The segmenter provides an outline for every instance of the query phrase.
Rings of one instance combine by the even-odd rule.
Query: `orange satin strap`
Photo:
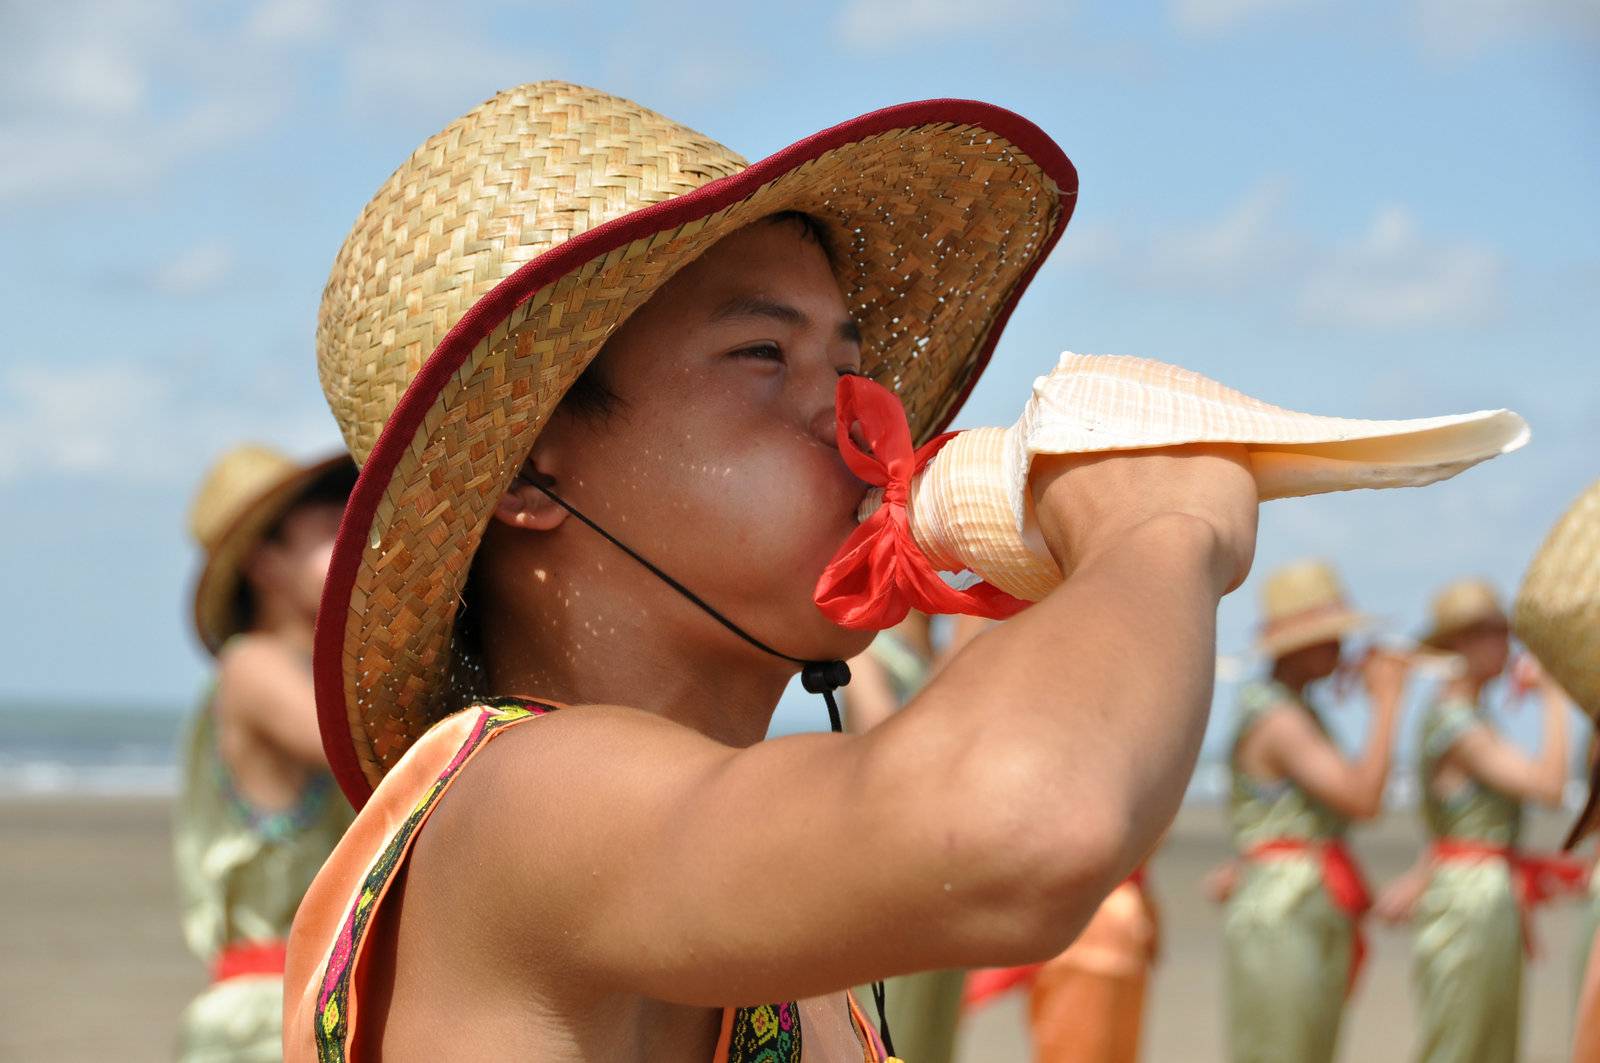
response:
[[[1469,839],[1443,838],[1436,841],[1432,848],[1434,859],[1441,862],[1499,859],[1507,863],[1516,886],[1518,903],[1522,916],[1525,950],[1530,958],[1538,955],[1530,919],[1532,910],[1560,895],[1582,889],[1588,880],[1588,868],[1579,860],[1560,854],[1526,853],[1513,848]]]
[[[1347,846],[1339,839],[1316,840],[1281,838],[1261,842],[1245,854],[1246,859],[1257,860],[1282,856],[1312,854],[1320,856],[1323,884],[1333,905],[1348,917],[1352,924],[1352,952],[1346,990],[1347,995],[1352,992],[1368,951],[1362,920],[1372,906],[1372,898],[1361,869]]]

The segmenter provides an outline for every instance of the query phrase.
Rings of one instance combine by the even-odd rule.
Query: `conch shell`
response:
[[[1020,420],[1009,428],[980,428],[959,433],[939,450],[912,481],[908,506],[910,535],[935,569],[950,572],[970,571],[1015,598],[1036,602],[1064,578],[1044,546],[1033,518],[1027,480],[1037,454],[1084,454],[1207,443],[1246,444],[1262,500],[1356,489],[1420,486],[1446,479],[1484,460],[1522,447],[1530,436],[1522,417],[1506,410],[1398,421],[1353,420],[1294,412],[1254,399],[1191,371],[1145,358],[1066,353],[1048,375],[1038,378]],[[863,521],[882,504],[882,490],[873,490],[858,512]]]

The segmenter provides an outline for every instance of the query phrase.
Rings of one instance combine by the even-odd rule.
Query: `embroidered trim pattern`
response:
[[[802,1055],[802,1037],[797,1004],[786,1003],[737,1009],[733,1018],[727,1056],[728,1063],[800,1063]]]

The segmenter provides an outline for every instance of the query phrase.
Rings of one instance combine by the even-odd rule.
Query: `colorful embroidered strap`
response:
[[[797,1004],[792,1003],[739,1008],[732,1015],[728,1033],[726,1063],[800,1063],[803,1052],[803,1040]]]
[[[912,607],[930,613],[959,613],[999,620],[1014,615],[1029,604],[983,582],[961,590],[944,582],[910,533],[908,510],[912,478],[956,433],[942,434],[914,451],[904,407],[894,393],[867,377],[849,374],[839,379],[836,394],[836,434],[841,454],[853,473],[865,482],[885,489],[882,505],[853,531],[819,579],[813,599],[824,614],[842,627],[880,631],[900,623]],[[858,427],[870,451],[861,450],[853,437],[852,429]]]
[[[486,741],[506,727],[547,714],[554,707],[521,699],[506,698],[482,704],[476,724],[459,750],[421,797],[365,875],[355,901],[345,917],[326,966],[317,996],[315,1033],[318,1063],[347,1063],[351,1031],[348,1023],[356,962],[375,910],[410,850],[411,842],[456,774]]]

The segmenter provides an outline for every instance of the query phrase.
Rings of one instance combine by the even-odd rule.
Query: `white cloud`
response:
[[[848,46],[865,49],[877,49],[909,37],[927,38],[979,32],[1002,23],[1034,19],[1061,10],[1061,3],[1051,4],[1038,0],[988,0],[980,5],[961,0],[849,0],[840,11],[835,24],[836,35]]]
[[[1334,250],[1309,276],[1300,292],[1299,311],[1306,320],[1319,323],[1385,328],[1441,324],[1469,324],[1491,319],[1500,308],[1500,283],[1504,267],[1498,255],[1484,247],[1466,242],[1448,243],[1425,240],[1412,214],[1403,207],[1390,206],[1380,209],[1363,235],[1351,244]]]
[[[1256,185],[1218,217],[1165,231],[1091,223],[1069,230],[1060,255],[1068,265],[1098,270],[1130,287],[1187,295],[1252,294],[1290,308],[1308,322],[1382,330],[1431,325],[1472,324],[1492,319],[1501,310],[1504,262],[1492,249],[1469,241],[1445,240],[1424,235],[1411,211],[1399,205],[1380,208],[1360,235],[1345,243],[1321,244],[1292,223],[1287,182],[1271,178]]]
[[[310,43],[322,41],[328,36],[333,26],[333,12],[325,0],[266,0],[251,13],[246,25],[247,33],[256,40],[272,43]]]
[[[1256,184],[1215,218],[1164,231],[1139,231],[1120,233],[1106,224],[1073,226],[1064,242],[1062,254],[1066,261],[1103,268],[1135,287],[1184,292],[1236,292],[1278,272],[1296,256],[1296,241],[1283,217],[1289,183],[1274,177]]]
[[[207,243],[190,247],[156,269],[150,279],[151,287],[165,294],[184,296],[204,294],[218,290],[233,276],[236,268],[235,256],[230,248],[220,243]]]
[[[1469,57],[1493,45],[1523,37],[1544,35],[1585,41],[1590,45],[1600,44],[1600,4],[1593,0],[1417,0],[1416,17],[1423,45],[1428,52],[1448,58]]]
[[[1172,0],[1169,10],[1172,18],[1179,29],[1187,33],[1202,35],[1217,34],[1234,28],[1243,23],[1264,15],[1308,7],[1314,0]]]
[[[165,387],[146,370],[128,363],[77,367],[13,365],[0,378],[0,449],[0,480],[13,479],[28,473],[107,473],[138,449],[139,411],[157,406],[165,397]]]
[[[538,56],[501,47],[491,39],[466,30],[457,16],[445,9],[409,5],[396,12],[387,10],[379,27],[353,36],[342,50],[350,99],[358,112],[394,114],[413,111],[433,122],[445,122],[508,87],[552,76],[552,64]]]
[[[274,74],[274,56],[255,46],[235,27],[200,17],[185,0],[66,0],[50,5],[7,12],[7,32],[0,40],[0,92],[9,104],[0,116],[0,155],[8,160],[0,175],[0,202],[75,195],[106,189],[123,190],[153,181],[183,162],[254,134],[283,108],[282,84]]]
[[[105,361],[69,367],[42,359],[18,364],[9,359],[0,374],[0,485],[40,477],[67,477],[88,483],[111,477],[123,482],[166,483],[191,481],[211,456],[240,439],[257,439],[299,454],[327,448],[337,439],[331,418],[311,387],[287,393],[272,380],[238,381],[236,389],[221,394],[205,385],[202,374],[165,371],[129,361]]]
[[[1145,269],[1150,281],[1160,286],[1233,290],[1242,287],[1280,263],[1290,253],[1284,234],[1283,208],[1288,194],[1287,181],[1271,178],[1255,186],[1217,220],[1181,229],[1152,241]]]

